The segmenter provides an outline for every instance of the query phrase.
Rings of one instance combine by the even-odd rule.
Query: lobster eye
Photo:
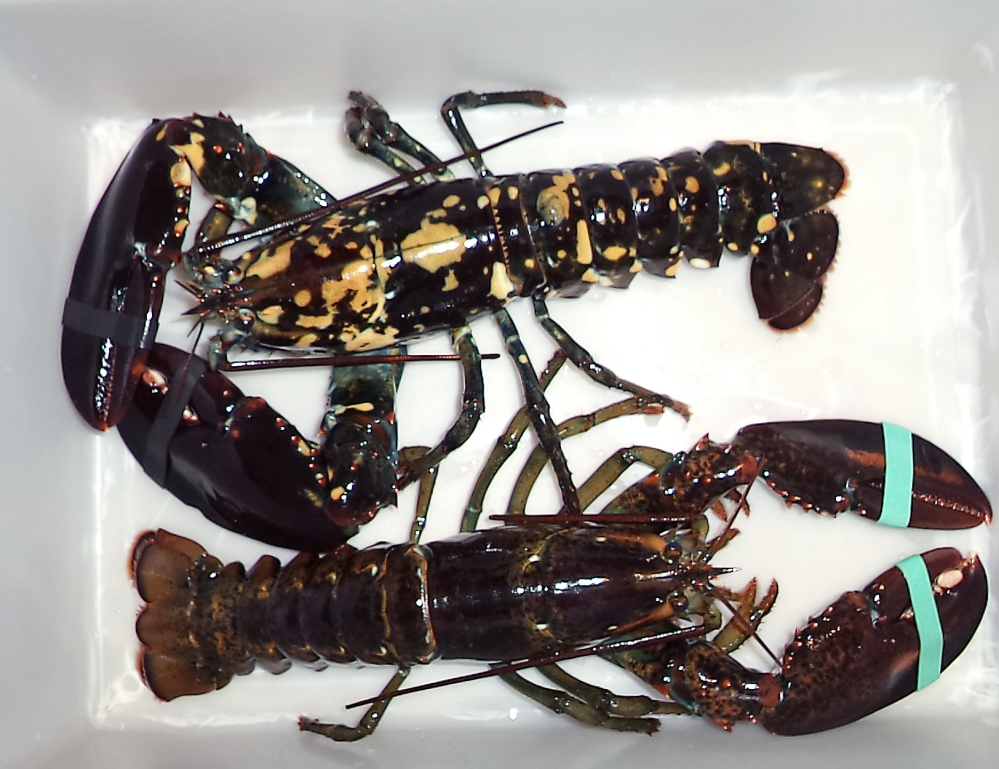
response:
[[[252,326],[256,318],[254,311],[248,308],[240,308],[237,312],[235,323],[241,326],[248,327]]]
[[[668,600],[674,611],[679,613],[686,611],[689,605],[689,601],[685,593],[681,590],[677,590],[670,595]]]

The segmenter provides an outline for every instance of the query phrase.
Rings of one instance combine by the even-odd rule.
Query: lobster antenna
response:
[[[474,149],[440,162],[431,164],[397,176],[359,192],[335,201],[331,205],[304,212],[264,227],[247,229],[219,239],[197,245],[184,254],[204,254],[222,250],[231,246],[291,229],[303,224],[317,220],[377,193],[384,191],[404,183],[408,183],[428,174],[434,174],[455,164],[483,154],[517,140],[549,128],[560,125],[565,121],[556,121],[521,132],[479,149]]]
[[[234,372],[317,366],[345,366],[436,361],[461,361],[460,355],[453,353],[447,354],[401,354],[367,355],[361,356],[356,354],[346,355],[284,357],[264,359],[227,361],[220,370]],[[481,354],[481,359],[497,359],[501,356],[496,353]]]
[[[525,669],[548,665],[579,657],[607,654],[655,645],[664,642],[706,635],[707,630],[700,626],[695,627],[676,628],[640,638],[624,639],[561,652],[555,652],[547,656],[494,665],[486,670],[398,690],[347,704],[345,709],[351,709],[389,700],[401,695],[439,688],[450,685],[504,675]]]
[[[489,520],[501,521],[506,523],[525,524],[564,523],[568,524],[583,523],[600,523],[601,513],[579,514],[497,514],[489,516]],[[623,524],[681,524],[689,521],[689,516],[680,514],[673,515],[652,513],[638,514],[614,513],[611,521],[612,525]]]

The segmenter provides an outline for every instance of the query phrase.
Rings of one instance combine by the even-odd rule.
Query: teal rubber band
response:
[[[917,679],[917,690],[925,687],[937,679],[941,672],[944,640],[943,633],[926,564],[921,555],[914,555],[897,564],[908,586],[919,642],[919,649]]]
[[[878,523],[888,526],[903,528],[909,526],[912,504],[913,466],[913,441],[911,432],[903,427],[888,423],[883,423],[885,466],[885,480],[882,509]]]

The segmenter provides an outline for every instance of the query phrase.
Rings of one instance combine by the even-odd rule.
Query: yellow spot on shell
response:
[[[593,268],[589,268],[582,274],[581,279],[582,281],[588,283],[597,283],[599,280],[599,276]]]
[[[193,141],[189,144],[181,145],[175,145],[174,149],[184,155],[188,160],[195,173],[200,175],[204,168],[205,164],[205,156],[202,144],[205,138],[203,135],[193,132],[189,135]]]
[[[577,259],[578,263],[585,265],[591,264],[593,258],[592,251],[592,247],[586,221],[581,219],[577,221],[576,234],[576,245]]]
[[[443,201],[442,204],[444,208],[450,208],[455,206],[459,204],[461,199],[460,196],[452,194],[447,196]]]
[[[623,181],[625,177],[619,169],[615,168],[611,170],[611,177],[619,181]]]
[[[247,275],[264,279],[269,278],[282,272],[290,265],[292,241],[286,241],[273,248],[266,248],[260,252],[257,259],[247,270]]]
[[[552,185],[544,189],[539,193],[537,201],[537,209],[540,216],[550,225],[556,225],[569,216],[570,205],[567,190],[576,180],[574,174],[554,174],[552,178]]]
[[[715,176],[725,176],[731,172],[731,165],[727,161],[723,161],[723,162],[713,169],[711,170]]]
[[[308,334],[304,334],[297,339],[294,346],[305,348],[311,347],[319,339],[318,334],[310,333]]]
[[[493,206],[498,205],[501,195],[501,191],[498,187],[494,187],[489,189],[487,194],[488,194],[489,199]]]
[[[422,221],[420,229],[407,235],[400,244],[403,260],[408,263],[416,264],[429,272],[434,272],[459,261],[465,252],[464,237],[456,226],[443,222],[432,223],[426,218]]]
[[[665,191],[665,185],[668,180],[668,175],[665,169],[661,166],[657,166],[656,171],[656,177],[650,180],[650,186],[653,193],[656,197],[663,195]]]
[[[628,252],[628,250],[622,246],[618,245],[613,245],[604,249],[602,254],[604,258],[612,261],[616,261],[625,256]]]
[[[192,179],[191,168],[188,163],[179,160],[171,166],[170,175],[172,183],[176,186],[190,187],[192,184]]]
[[[697,194],[700,190],[700,186],[699,182],[696,177],[692,176],[688,176],[685,180],[685,184],[684,186],[687,191],[692,194]]]
[[[516,294],[516,290],[507,272],[505,265],[501,262],[494,262],[492,272],[490,283],[490,295],[501,301],[505,301]]]
[[[519,188],[513,185],[511,185],[507,188],[507,192],[509,199],[514,200],[518,199],[519,195]]]
[[[460,285],[453,270],[449,270],[449,271],[445,278],[442,290],[446,292],[456,289]]]
[[[374,410],[373,404],[369,402],[359,403],[338,406],[335,410],[335,415],[340,415],[346,413],[347,411],[370,412]]]
[[[345,218],[341,215],[335,214],[323,220],[322,227],[332,231],[332,236],[335,237],[339,234],[344,231]]]
[[[364,329],[354,337],[346,342],[345,347],[347,351],[351,352],[378,349],[390,346],[394,343],[399,334],[399,330],[393,327],[386,327],[384,332],[370,326]]]
[[[757,231],[762,234],[772,231],[777,227],[777,221],[775,216],[771,213],[767,213],[760,217],[757,222]]]
[[[284,309],[279,305],[271,305],[257,312],[258,319],[263,322],[270,325],[275,325],[284,313]]]
[[[476,199],[476,204],[479,209],[483,209],[489,205],[489,198],[485,195],[481,195]]]
[[[295,294],[294,299],[295,304],[300,307],[304,307],[310,303],[312,299],[311,292],[307,289],[302,289]]]

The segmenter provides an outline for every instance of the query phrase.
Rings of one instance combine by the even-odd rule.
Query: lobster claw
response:
[[[932,682],[966,647],[984,615],[988,591],[984,569],[976,554],[965,558],[953,548],[941,548],[907,559],[878,577],[862,591],[849,591],[799,631],[786,650],[778,674],[750,671],[712,643],[698,642],[689,648],[684,665],[684,685],[699,712],[728,730],[736,720],[756,720],[773,733],[784,735],[810,734],[851,723],[895,702]]]
[[[129,405],[149,349],[155,337],[163,294],[164,275],[172,263],[161,255],[181,246],[190,191],[189,173],[185,186],[175,171],[178,155],[160,140],[166,121],[154,121],[145,131],[119,168],[93,215],[77,259],[64,312],[61,358],[65,385],[78,412],[92,426],[103,431],[118,423]]]
[[[762,709],[759,722],[771,732],[789,735],[812,733],[850,723],[895,702],[932,682],[964,650],[982,619],[989,591],[984,569],[975,553],[965,559],[953,548],[941,548],[907,559],[878,577],[861,592],[848,592],[798,632],[786,651],[780,675],[782,694],[779,704]]]
[[[326,481],[316,447],[304,438],[261,398],[247,397],[222,373],[209,370],[203,359],[160,343],[151,349],[131,406],[117,428],[127,446],[151,477],[184,502],[201,510],[210,520],[226,528],[276,546],[316,552],[332,550],[344,543],[357,528],[340,526],[331,519]]]
[[[752,424],[739,431],[733,444],[762,458],[762,478],[789,502],[830,514],[849,510],[886,525],[941,529],[970,528],[992,519],[991,504],[982,489],[962,466],[939,447],[895,425],[848,420],[817,420]]]
[[[225,235],[234,218],[256,225],[266,225],[303,211],[330,205],[329,193],[288,162],[265,151],[227,117],[194,116],[154,121],[142,134],[117,171],[93,215],[78,256],[63,316],[62,365],[66,387],[78,412],[91,425],[103,431],[119,423],[130,404],[150,348],[155,340],[164,287],[164,274],[178,261],[183,261],[187,280],[210,288],[221,283],[232,268],[228,261],[212,255],[200,261],[180,251],[189,222],[191,188],[195,175],[217,202],[200,228],[199,240],[208,240]]]

